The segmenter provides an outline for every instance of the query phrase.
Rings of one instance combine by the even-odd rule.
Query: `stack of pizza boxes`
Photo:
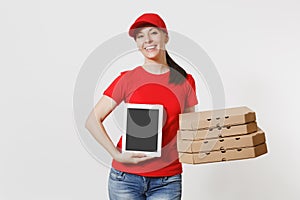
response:
[[[199,112],[185,113],[179,115],[179,128],[177,136],[177,146],[179,154],[179,159],[181,163],[196,164],[207,163],[243,159],[250,158],[254,158],[267,153],[267,147],[265,141],[265,133],[257,126],[255,113],[247,107],[236,107],[232,108],[215,110]]]

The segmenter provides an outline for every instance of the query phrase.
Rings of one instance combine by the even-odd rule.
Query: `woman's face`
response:
[[[142,53],[145,57],[147,59],[156,60],[160,59],[164,55],[165,45],[167,43],[168,39],[168,35],[164,32],[158,28],[150,26],[148,27],[143,27],[138,30],[137,31],[135,39],[138,48]]]

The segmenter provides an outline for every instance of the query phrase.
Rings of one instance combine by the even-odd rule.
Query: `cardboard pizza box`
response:
[[[200,140],[217,138],[222,137],[234,136],[238,135],[242,135],[255,132],[257,131],[257,123],[255,122],[250,122],[250,123],[239,125],[229,125],[221,127],[211,128],[207,129],[191,130],[178,130],[177,132],[180,138],[184,140]]]
[[[197,164],[208,163],[226,161],[235,160],[239,160],[257,157],[267,153],[267,148],[266,143],[264,143],[254,147],[240,148],[228,150],[216,151],[209,152],[203,153],[179,153],[179,161],[183,163],[192,164]]]
[[[265,143],[265,136],[264,132],[260,129],[258,131],[245,135],[235,136],[216,139],[200,140],[195,141],[189,140],[182,140],[179,135],[179,137],[177,137],[177,146],[178,152],[186,152],[190,153],[205,152],[225,150],[233,149],[237,148],[241,148],[257,146],[257,145]]]
[[[252,110],[245,106],[241,107],[239,107],[223,109],[206,111],[196,112],[185,113],[179,114],[179,129],[182,130],[192,130],[203,129],[212,127],[220,127],[228,125],[232,125],[243,124],[255,121],[256,119],[255,112],[252,111]]]

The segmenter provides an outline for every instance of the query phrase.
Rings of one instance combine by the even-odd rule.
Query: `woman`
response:
[[[129,35],[133,37],[139,50],[144,55],[144,64],[133,69],[121,72],[119,76],[115,79],[103,93],[103,95],[89,116],[86,122],[86,127],[100,144],[109,152],[113,159],[108,185],[110,199],[114,200],[125,199],[135,200],[144,199],[181,199],[181,180],[182,166],[179,161],[176,143],[176,135],[179,128],[179,114],[185,112],[191,112],[195,111],[194,106],[198,103],[195,91],[195,83],[193,77],[177,64],[172,59],[166,51],[165,46],[169,39],[166,25],[159,15],[152,13],[145,13],[136,19],[129,30]],[[122,145],[122,137],[118,142],[117,147],[113,144],[102,123],[105,119],[122,101],[129,103],[156,104],[160,104],[164,106],[164,114],[162,146],[162,155],[158,158],[147,157],[146,155],[138,153],[121,153]]]

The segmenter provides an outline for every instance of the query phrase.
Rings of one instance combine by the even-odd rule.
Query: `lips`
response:
[[[156,48],[158,46],[156,45],[153,45],[143,48],[148,51],[150,51]]]

